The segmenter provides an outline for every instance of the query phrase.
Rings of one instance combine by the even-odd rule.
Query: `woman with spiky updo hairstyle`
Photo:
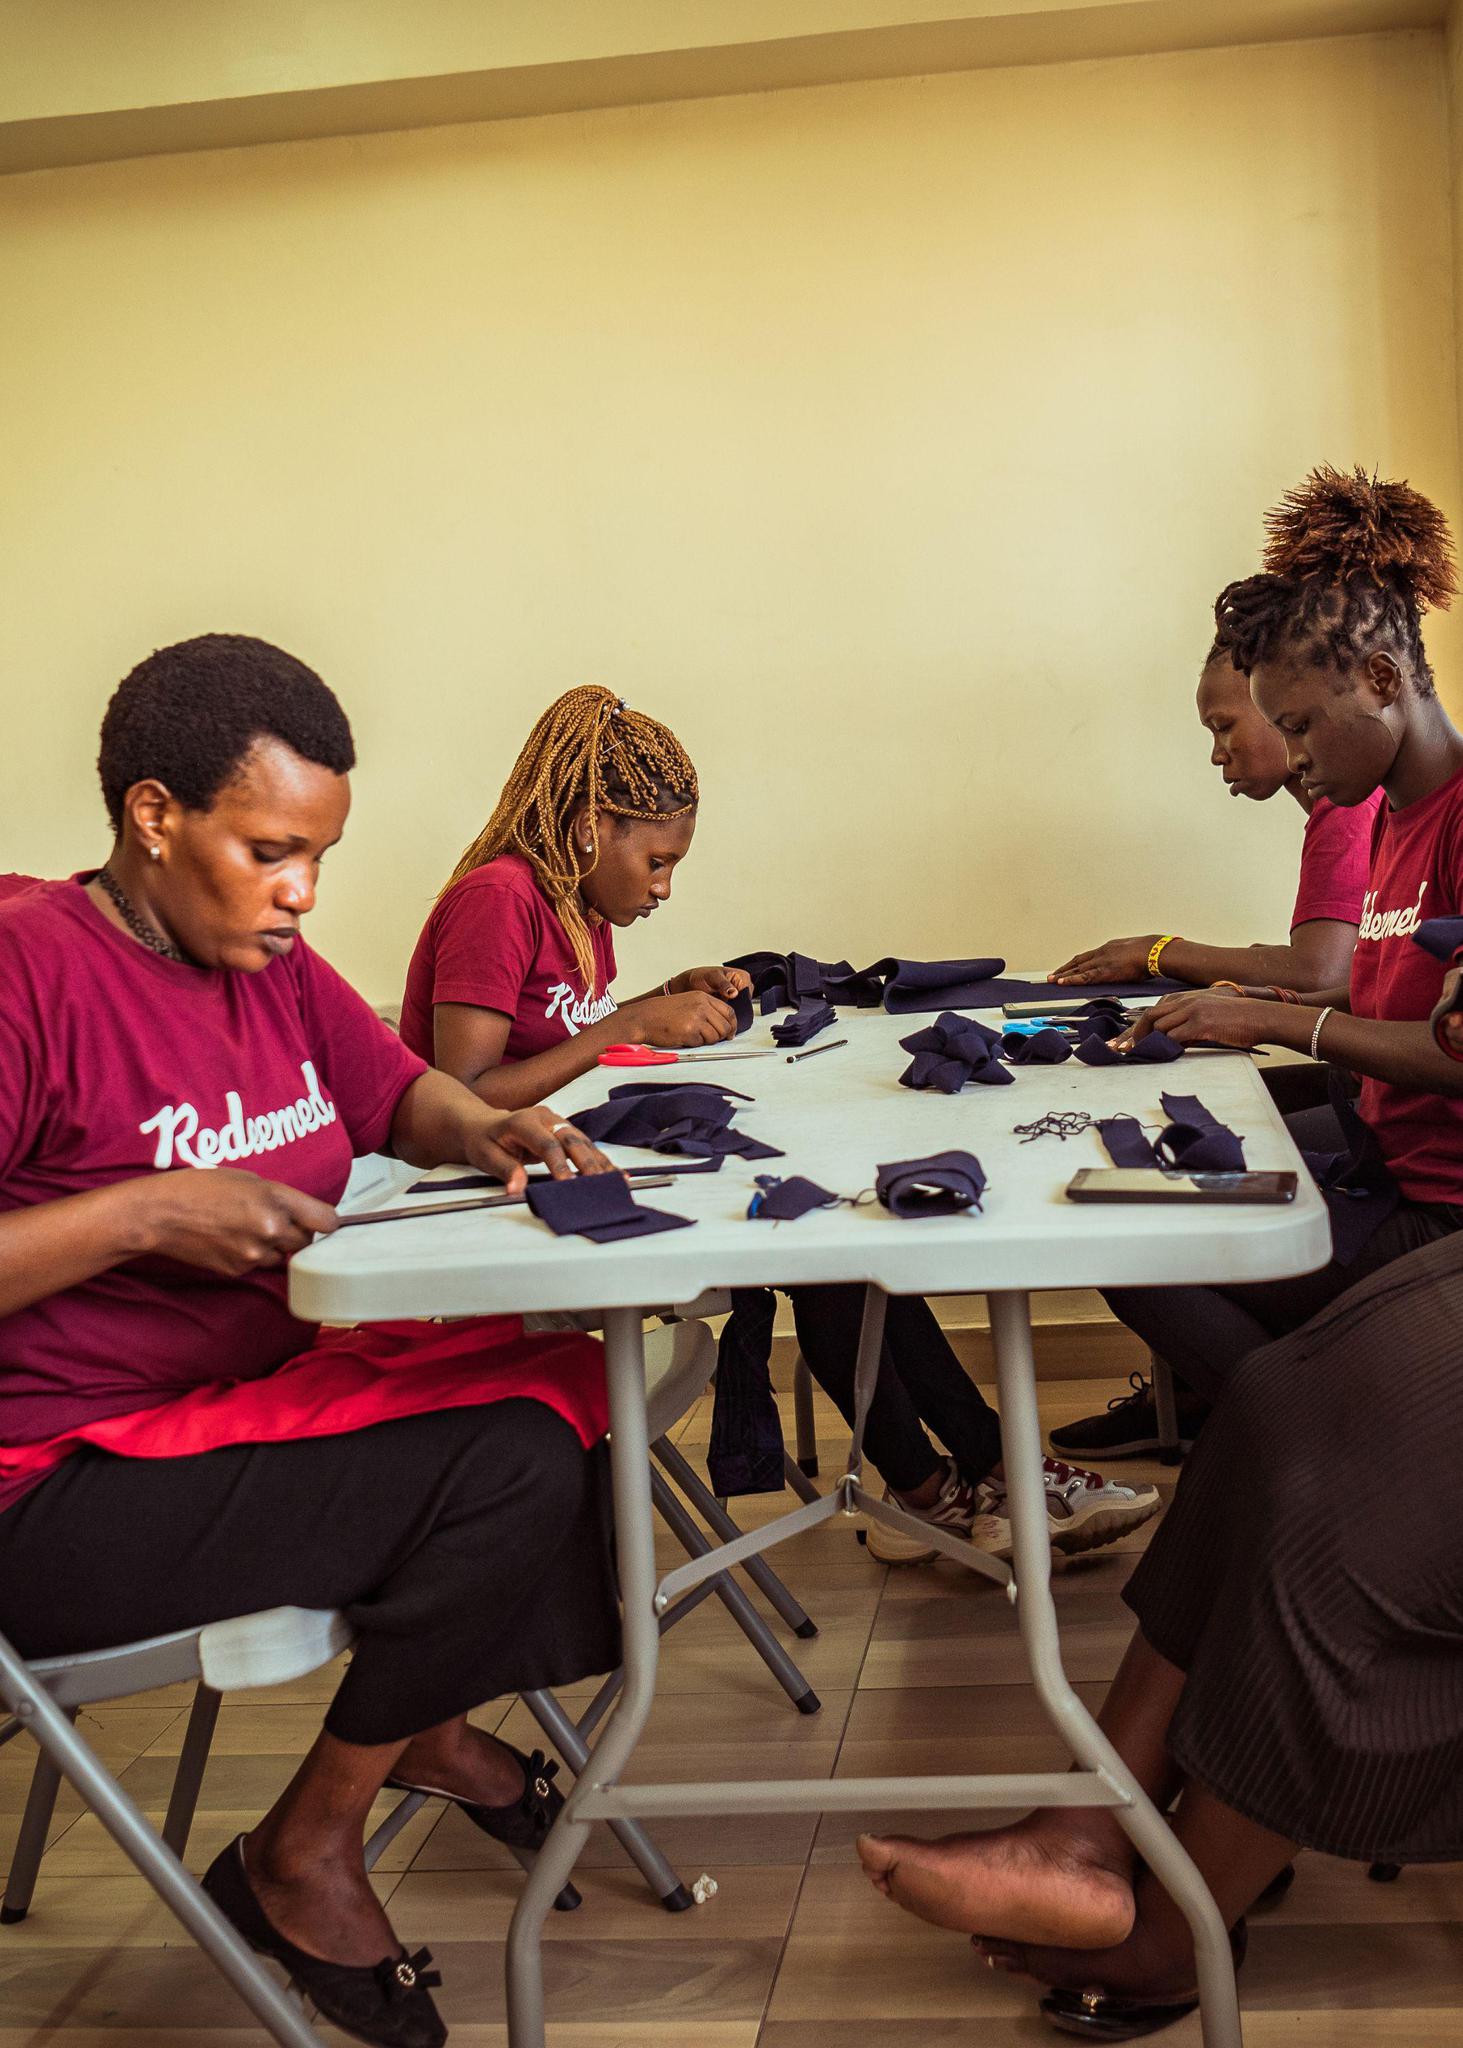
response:
[[[1108,1297],[1121,1316],[1218,1400],[1169,1510],[1124,1593],[1139,1625],[1109,1692],[1099,1724],[1204,1876],[1241,1960],[1246,1912],[1283,1884],[1299,1845],[1364,1863],[1463,1860],[1463,1541],[1455,1508],[1463,1429],[1457,1338],[1463,1307],[1463,1067],[1435,1042],[1430,1021],[1446,968],[1412,941],[1420,921],[1463,911],[1463,741],[1437,700],[1419,621],[1454,595],[1453,549],[1442,515],[1409,487],[1323,469],[1272,513],[1265,572],[1226,589],[1217,605],[1219,629],[1306,790],[1350,807],[1383,788],[1351,984],[1301,1005],[1207,992],[1166,997],[1139,1027],[1248,1048],[1264,1042],[1315,1050],[1361,1074],[1360,1108],[1397,1187],[1397,1206],[1354,1259],[1295,1280],[1237,1288],[1128,1291]],[[884,1895],[922,1918],[970,1933],[984,1962],[1049,1986],[1041,2010],[1062,2033],[1130,2041],[1174,2024],[1197,2004],[1191,1929],[1108,1810],[1043,1810],[1013,1828],[941,1838],[865,1837],[858,1846],[867,1875]]]

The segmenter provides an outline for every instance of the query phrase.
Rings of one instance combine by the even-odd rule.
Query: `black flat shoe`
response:
[[[554,1782],[560,1766],[537,1749],[529,1757],[508,1743],[499,1744],[520,1764],[524,1775],[524,1789],[518,1798],[502,1806],[485,1806],[460,1798],[441,1788],[413,1784],[393,1775],[384,1780],[388,1788],[438,1797],[457,1807],[479,1829],[511,1850],[526,1871],[532,1868],[533,1861],[566,1801]],[[573,1884],[566,1884],[553,1903],[555,1911],[576,1911],[583,1899]]]
[[[1149,2035],[1180,2022],[1199,2008],[1198,1993],[1184,1998],[1164,2000],[1134,1999],[1097,1990],[1083,1991],[1055,1990],[1040,2000],[1040,2012],[1057,2031],[1099,2042],[1123,2042]],[[1247,1947],[1247,1926],[1242,1919],[1231,1933],[1230,1941],[1236,1971],[1242,1966]]]
[[[278,1932],[267,1918],[250,1885],[244,1861],[242,1834],[220,1853],[201,1880],[204,1891],[253,1950],[282,1963],[294,1985],[330,2023],[356,2040],[385,2048],[442,2048],[449,2036],[429,1992],[441,1982],[439,1973],[427,1969],[432,1954],[425,1947],[410,1955],[404,1950],[371,1966],[347,1966],[312,1957]]]

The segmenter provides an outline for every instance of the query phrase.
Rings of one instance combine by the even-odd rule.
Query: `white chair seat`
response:
[[[201,1679],[216,1691],[276,1685],[317,1670],[351,1645],[352,1630],[338,1611],[284,1606],[100,1651],[33,1661],[29,1667],[60,1706],[68,1708],[123,1696],[165,1684]]]

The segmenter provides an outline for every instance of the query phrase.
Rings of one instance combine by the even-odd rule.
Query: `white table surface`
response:
[[[698,1228],[608,1246],[553,1234],[524,1208],[445,1215],[345,1231],[311,1246],[290,1264],[290,1303],[298,1315],[317,1322],[690,1303],[709,1288],[863,1280],[897,1294],[1181,1283],[1231,1283],[1288,1276],[1319,1268],[1331,1253],[1328,1215],[1248,1055],[1203,1052],[1165,1065],[1089,1068],[1074,1059],[1056,1067],[1013,1068],[1011,1086],[970,1086],[957,1097],[897,1085],[909,1058],[898,1042],[932,1019],[844,1009],[836,1032],[849,1046],[791,1065],[779,1050],[766,1058],[639,1069],[597,1068],[553,1098],[567,1115],[602,1101],[624,1080],[721,1082],[756,1098],[740,1108],[734,1126],[781,1147],[786,1157],[761,1163],[728,1158],[717,1175],[691,1175],[641,1200],[696,1219]],[[1052,1109],[1134,1114],[1158,1134],[1161,1092],[1193,1095],[1244,1138],[1249,1167],[1299,1170],[1300,1193],[1287,1207],[1074,1206],[1062,1192],[1079,1167],[1111,1164],[1096,1132],[1022,1143],[1012,1130]],[[983,1210],[941,1219],[896,1220],[878,1204],[813,1213],[791,1224],[747,1220],[756,1173],[801,1174],[842,1195],[872,1188],[877,1165],[951,1149],[976,1153],[989,1179]],[[392,1162],[380,1185],[349,1204],[361,1208],[397,1202],[410,1171]],[[618,1163],[673,1168],[678,1161],[629,1148],[610,1148]],[[737,1047],[770,1045],[770,1019],[759,1019]]]

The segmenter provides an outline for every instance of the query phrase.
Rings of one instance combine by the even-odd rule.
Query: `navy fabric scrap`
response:
[[[737,992],[730,1005],[733,1010],[736,1022],[735,1035],[739,1035],[750,1029],[754,1021],[754,1005],[752,991],[748,989],[742,989]]]
[[[1164,1063],[1180,1058],[1184,1051],[1183,1045],[1162,1031],[1154,1030],[1136,1042],[1131,1051],[1125,1054],[1119,1053],[1099,1031],[1093,1030],[1082,1037],[1076,1048],[1076,1058],[1091,1066]]]
[[[760,1175],[755,1177],[758,1191],[752,1198],[747,1211],[748,1218],[778,1221],[795,1221],[815,1209],[837,1206],[843,1198],[804,1177],[793,1176],[783,1179],[770,1175]]]
[[[1463,917],[1439,917],[1423,921],[1413,935],[1414,942],[1444,963],[1451,964],[1454,955],[1463,945]]]
[[[676,1083],[630,1082],[611,1089],[609,1100],[575,1116],[576,1127],[595,1144],[612,1143],[706,1159],[731,1154],[753,1160],[783,1156],[780,1150],[729,1127],[737,1102],[755,1099],[710,1082]]]
[[[936,1022],[900,1041],[902,1048],[915,1056],[900,1078],[900,1085],[916,1089],[935,1088],[953,1096],[970,1080],[985,1084],[1009,1084],[1013,1078],[1000,1059],[1001,1034],[953,1011],[942,1014]]]
[[[829,1004],[820,999],[803,1000],[791,1015],[772,1026],[771,1035],[776,1045],[796,1047],[806,1044],[815,1035],[838,1022],[836,1013]]]
[[[1357,1112],[1338,1069],[1328,1070],[1329,1101],[1347,1142],[1347,1151],[1332,1154],[1303,1149],[1302,1156],[1325,1200],[1331,1222],[1333,1257],[1342,1267],[1351,1264],[1378,1229],[1395,1212],[1402,1196],[1380,1152],[1374,1133]],[[1430,920],[1434,925],[1463,920]]]
[[[578,1234],[600,1244],[692,1226],[694,1219],[636,1205],[628,1182],[618,1173],[578,1176],[562,1181],[531,1181],[525,1194],[530,1211],[557,1235]]]
[[[732,1309],[720,1333],[707,1465],[713,1491],[720,1498],[753,1493],[781,1492],[786,1485],[784,1437],[769,1370],[777,1296],[768,1288],[732,1289]]]
[[[1137,1118],[1122,1115],[1098,1121],[1098,1130],[1113,1162],[1120,1167],[1162,1167],[1185,1172],[1239,1172],[1245,1168],[1243,1140],[1215,1117],[1196,1097],[1164,1094],[1159,1098],[1168,1123],[1154,1142],[1150,1142]]]
[[[1003,1055],[1012,1065],[1060,1064],[1071,1057],[1073,1047],[1066,1033],[1050,1026],[1038,1031],[1007,1030],[1001,1037],[1000,1044]]]
[[[924,1158],[881,1165],[876,1170],[875,1190],[879,1201],[896,1217],[913,1218],[954,1214],[977,1207],[988,1181],[978,1159],[964,1151],[952,1151]]]

